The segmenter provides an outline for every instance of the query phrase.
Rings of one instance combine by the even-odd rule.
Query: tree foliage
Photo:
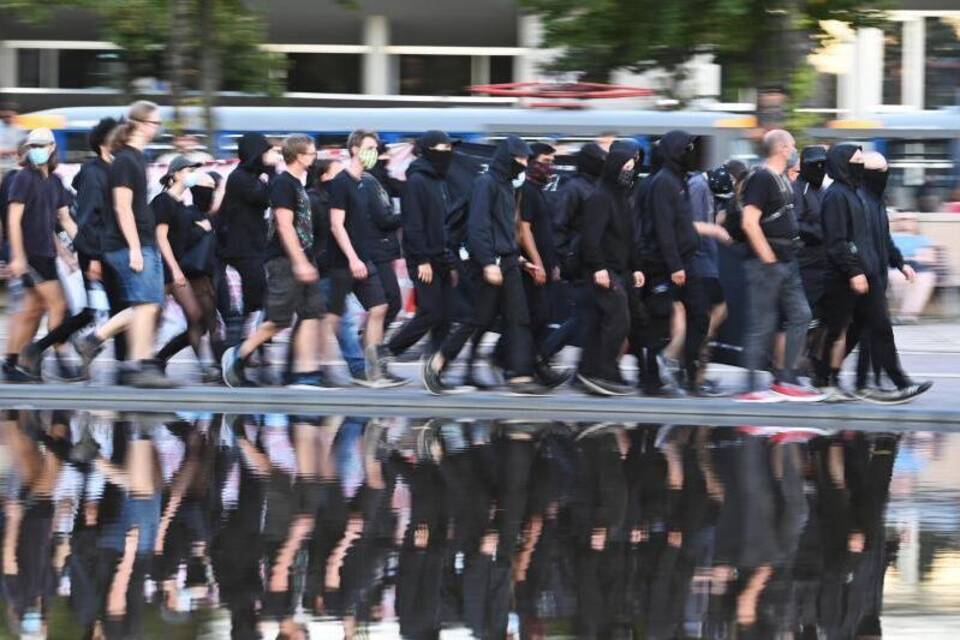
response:
[[[744,87],[776,87],[787,89],[793,84],[793,75],[803,58],[824,34],[820,26],[821,20],[838,20],[858,25],[875,24],[883,19],[884,1],[840,0],[648,0],[519,0],[525,9],[541,18],[544,26],[544,45],[562,50],[546,70],[556,72],[575,72],[585,80],[606,81],[613,71],[620,69],[641,72],[656,68],[663,70],[676,80],[682,79],[685,62],[695,54],[712,53],[735,84]]]

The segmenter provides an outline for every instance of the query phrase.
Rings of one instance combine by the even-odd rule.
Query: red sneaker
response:
[[[736,402],[751,403],[778,403],[784,401],[784,397],[770,390],[756,390],[758,391],[744,392],[733,397]]]
[[[827,397],[822,393],[811,388],[802,385],[779,382],[774,384],[770,387],[770,391],[780,396],[787,401],[792,402],[818,402],[823,400]]]

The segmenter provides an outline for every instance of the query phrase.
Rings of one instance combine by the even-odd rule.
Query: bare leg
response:
[[[318,350],[318,344],[321,338],[322,321],[318,319],[303,320],[294,338],[294,359],[293,372],[300,373],[316,371],[319,367],[317,358]]]
[[[382,342],[384,331],[384,322],[388,306],[384,304],[369,309],[364,340],[364,346],[378,345]]]
[[[141,361],[150,359],[152,355],[156,315],[158,311],[158,304],[142,304],[133,307],[133,317],[128,330],[130,345],[130,360]]]

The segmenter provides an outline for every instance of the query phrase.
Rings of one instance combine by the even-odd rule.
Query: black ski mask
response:
[[[441,177],[446,177],[453,158],[453,154],[452,150],[425,149],[424,156],[433,166]]]
[[[208,187],[195,186],[190,189],[194,206],[199,210],[206,213],[210,212],[213,202],[215,189]]]
[[[863,162],[857,163],[850,162],[849,167],[849,175],[852,187],[857,188],[863,184],[864,172],[864,166]]]
[[[863,171],[863,184],[870,192],[879,197],[883,195],[886,189],[889,175],[888,171],[871,169]]]
[[[800,174],[803,179],[815,189],[821,189],[824,178],[826,174],[825,161],[809,162],[801,163]]]
[[[521,163],[514,158],[511,164],[511,173],[510,178],[515,179],[522,174],[526,170],[526,166]]]

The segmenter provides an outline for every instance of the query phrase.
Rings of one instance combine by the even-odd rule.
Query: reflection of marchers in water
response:
[[[55,586],[70,599],[71,623],[92,638],[141,637],[152,624],[192,623],[195,636],[209,631],[196,612],[222,605],[229,611],[232,639],[303,639],[316,620],[337,620],[348,638],[398,622],[400,638],[438,638],[443,629],[467,629],[476,638],[574,636],[579,638],[644,637],[837,638],[878,637],[887,552],[883,522],[898,437],[882,434],[751,427],[713,429],[695,426],[384,419],[270,415],[157,417],[128,415],[7,412],[1,434],[15,464],[6,479],[3,551],[5,613],[15,633],[61,637],[63,629],[46,629]]]

